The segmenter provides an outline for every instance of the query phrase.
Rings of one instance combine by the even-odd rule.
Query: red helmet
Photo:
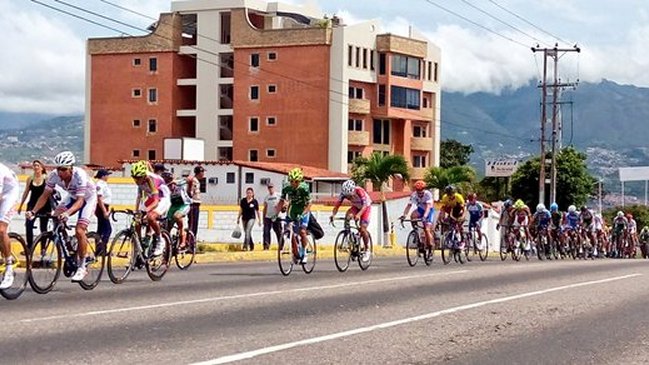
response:
[[[633,219],[633,215],[631,213],[627,213],[626,218],[629,219]]]
[[[425,189],[426,187],[426,183],[422,180],[417,180],[414,185],[414,189],[417,191],[421,191]]]

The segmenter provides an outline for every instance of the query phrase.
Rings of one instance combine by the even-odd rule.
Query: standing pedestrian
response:
[[[263,250],[269,250],[271,243],[271,229],[274,231],[277,237],[277,242],[279,243],[281,236],[281,221],[278,217],[279,213],[277,206],[281,197],[279,193],[275,191],[274,186],[271,182],[267,187],[268,189],[268,195],[264,198],[263,215]]]
[[[98,220],[97,230],[101,238],[101,246],[98,250],[101,254],[106,247],[112,232],[112,228],[109,217],[109,209],[112,202],[112,192],[107,182],[110,171],[103,169],[97,171],[95,178],[98,179],[96,186],[97,186],[97,206],[95,214]]]
[[[188,216],[189,223],[188,224],[190,230],[194,235],[197,239],[198,222],[199,220],[201,200],[200,182],[204,177],[204,168],[201,166],[196,166],[194,169],[194,176],[189,176],[187,179],[187,191],[189,196],[191,200],[190,209]]]
[[[160,163],[157,163],[153,165],[153,170],[154,174],[162,176],[160,175],[167,170],[164,164]]]
[[[237,225],[241,223],[245,233],[244,240],[243,249],[253,251],[254,249],[254,241],[252,237],[252,231],[256,218],[261,227],[261,222],[258,202],[254,196],[254,190],[251,188],[246,188],[246,198],[241,199],[239,212],[237,220]]]
[[[29,194],[29,200],[27,204],[27,211],[31,211],[40,197],[43,193],[45,188],[45,180],[47,173],[45,166],[40,160],[34,160],[32,163],[33,174],[27,178],[24,192],[19,206],[18,213],[19,215],[21,213],[25,201]],[[26,235],[26,240],[29,247],[33,247],[33,241],[34,237],[33,232],[35,219],[25,219]],[[48,217],[40,217],[38,220],[40,233],[47,231],[48,221]],[[49,201],[35,214],[50,214],[52,210],[52,207]]]

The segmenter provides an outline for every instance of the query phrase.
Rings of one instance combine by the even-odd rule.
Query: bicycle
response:
[[[457,226],[459,223],[455,220],[442,222],[442,226],[448,227],[443,236],[444,240],[441,250],[442,259],[445,265],[449,264],[452,259],[461,264],[464,264],[466,260],[466,253],[465,248],[466,244],[464,235],[459,232]]]
[[[556,259],[556,252],[555,252],[550,240],[549,229],[548,227],[539,227],[537,233],[535,240],[535,244],[537,256],[539,260],[543,261],[544,259],[551,260],[553,254]]]
[[[340,231],[336,237],[334,248],[334,259],[336,267],[339,272],[345,272],[348,268],[351,261],[357,261],[361,270],[366,271],[371,264],[373,253],[373,242],[370,234],[368,231],[368,248],[370,254],[368,260],[363,260],[366,251],[363,239],[360,233],[357,220],[355,222],[356,226],[352,227],[348,218],[337,218],[336,220],[344,221],[344,228]],[[330,221],[331,226],[335,227],[334,219]]]
[[[472,255],[478,254],[480,259],[483,262],[487,260],[489,247],[488,239],[485,233],[477,234],[476,224],[473,226],[469,226],[467,232],[467,241],[468,243],[465,248],[465,256],[468,261],[472,261]]]
[[[182,270],[186,270],[193,264],[196,253],[196,240],[193,232],[187,228],[184,229],[185,237],[185,246],[180,249],[180,236],[177,225],[172,221],[168,221],[167,224],[168,230],[171,240],[172,253],[177,267]]]
[[[307,263],[302,263],[303,256],[297,246],[302,244],[298,237],[296,237],[293,229],[294,225],[293,220],[286,218],[283,232],[278,247],[278,263],[280,271],[284,276],[288,276],[292,271],[294,265],[299,264],[305,273],[309,274],[314,270],[317,254],[316,240],[312,236],[307,229],[307,244],[303,252],[307,254],[309,259]]]
[[[429,267],[433,261],[433,247],[426,245],[426,239],[424,227],[424,223],[422,219],[400,219],[401,228],[405,228],[404,222],[410,222],[412,225],[412,230],[409,232],[406,243],[406,256],[409,266],[414,267],[417,263],[420,257],[423,257],[424,263]]]
[[[9,300],[14,300],[21,296],[25,289],[30,277],[30,251],[24,239],[18,234],[13,232],[9,232],[8,235],[10,239],[10,250],[13,261],[14,283],[9,289],[0,290],[0,295]],[[0,278],[4,274],[4,270],[0,270]],[[4,264],[4,259],[0,259],[0,263]]]
[[[77,251],[78,243],[75,234],[71,235],[67,232],[72,228],[57,218],[49,214],[40,214],[35,217],[45,217],[54,221],[54,226],[52,230],[40,234],[34,241],[34,245],[30,253],[30,269],[29,284],[36,293],[45,294],[52,290],[62,271],[65,277],[71,277],[78,269]],[[78,283],[85,290],[93,290],[98,284],[104,271],[105,257],[105,250],[100,235],[95,232],[86,232],[87,242],[86,263],[87,275]]]
[[[153,244],[143,245],[141,235],[141,230],[147,228],[146,217],[143,212],[128,209],[124,210],[112,210],[110,214],[112,221],[117,222],[115,214],[125,214],[130,218],[129,226],[116,234],[111,244],[108,254],[108,263],[107,267],[108,275],[111,281],[116,284],[122,284],[134,269],[138,269],[145,268],[148,276],[153,281],[160,281],[168,270],[171,259],[172,250],[171,245],[171,238],[166,230],[161,228],[161,232],[160,239],[164,245],[163,254],[159,256],[152,256]]]

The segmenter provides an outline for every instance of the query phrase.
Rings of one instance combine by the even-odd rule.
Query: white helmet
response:
[[[63,151],[55,156],[54,160],[54,164],[58,167],[63,167],[72,166],[76,163],[76,159],[74,155],[71,151]]]
[[[537,212],[544,212],[546,209],[545,205],[543,203],[539,203],[536,208]]]
[[[622,211],[618,211],[617,213],[617,217],[620,218],[624,217],[624,213]]]
[[[577,212],[576,211],[576,206],[574,205],[570,205],[568,208],[568,212],[571,213]]]
[[[356,187],[356,185],[354,181],[352,180],[346,180],[342,185],[342,193],[345,195],[352,195]]]

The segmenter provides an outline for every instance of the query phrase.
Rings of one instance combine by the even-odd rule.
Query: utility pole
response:
[[[539,174],[539,203],[545,203],[546,173],[546,147],[545,132],[547,120],[547,96],[548,86],[553,89],[552,111],[551,154],[550,191],[550,203],[556,202],[556,190],[557,174],[556,165],[557,143],[557,139],[559,127],[557,118],[559,101],[558,100],[559,87],[576,86],[576,83],[560,83],[558,77],[558,69],[559,53],[574,52],[580,52],[580,48],[575,45],[573,48],[560,49],[556,43],[554,48],[540,48],[538,45],[531,48],[533,52],[543,51],[544,58],[543,65],[543,79],[540,86],[542,90],[541,132],[541,136],[540,140],[541,146],[541,166]],[[548,57],[553,57],[553,68],[554,79],[552,84],[548,85],[547,76],[547,63]]]

